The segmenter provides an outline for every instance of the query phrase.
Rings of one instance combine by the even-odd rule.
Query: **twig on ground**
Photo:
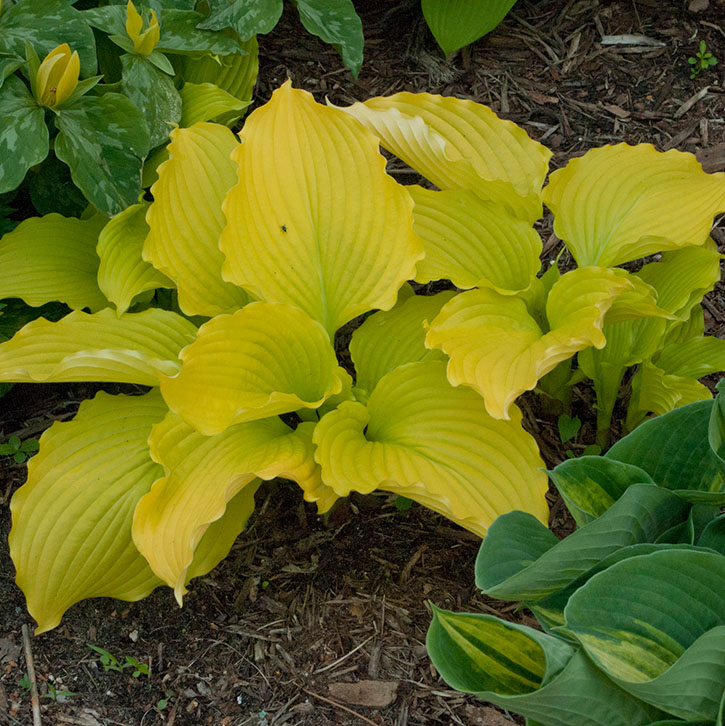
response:
[[[31,647],[28,625],[23,623],[21,630],[28,676],[31,686],[31,702],[33,718],[33,726],[42,726],[39,698],[33,657]]]

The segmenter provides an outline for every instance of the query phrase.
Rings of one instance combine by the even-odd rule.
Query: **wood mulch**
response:
[[[210,724],[214,726],[451,726],[499,726],[523,721],[448,688],[438,677],[425,653],[425,635],[430,619],[428,600],[444,608],[494,613],[519,622],[534,622],[518,605],[489,600],[476,591],[472,579],[478,539],[419,506],[400,513],[388,495],[353,496],[325,518],[319,518],[291,484],[266,484],[257,496],[258,512],[226,560],[212,574],[193,583],[182,610],[176,607],[171,591],[163,588],[139,604],[100,599],[80,603],[69,611],[59,629],[30,640],[41,695],[40,709],[43,725],[133,726]],[[553,168],[597,145],[626,141],[696,152],[708,171],[725,170],[725,0],[668,2],[657,0],[521,0],[497,32],[449,60],[443,58],[422,22],[418,1],[358,3],[366,34],[366,61],[356,83],[333,50],[305,33],[289,7],[277,29],[262,40],[259,104],[285,79],[339,105],[404,90],[451,94],[476,99],[516,123],[554,150]],[[20,628],[30,624],[7,551],[8,507],[0,506],[0,724],[33,724],[30,698],[21,685],[27,671]],[[36,436],[54,420],[67,419],[98,386],[18,386],[0,402],[0,433]],[[553,421],[525,405],[548,465],[556,464],[563,456]],[[122,662],[127,655],[149,666],[148,676],[105,671],[87,642],[106,649]],[[708,332],[725,337],[725,300],[721,285],[705,302]],[[687,61],[702,38],[721,63],[691,81]],[[2,459],[0,463],[0,504],[5,505],[24,477],[24,468]],[[552,527],[561,537],[571,529],[563,507],[552,497]],[[561,248],[546,218],[540,225],[548,259]],[[391,162],[391,170],[403,184],[416,179],[402,164]],[[725,252],[723,221],[712,234]],[[76,694],[53,697],[53,689]]]

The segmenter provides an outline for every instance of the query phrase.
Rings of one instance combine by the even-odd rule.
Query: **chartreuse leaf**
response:
[[[182,113],[182,100],[171,77],[157,68],[147,57],[137,54],[123,54],[121,58],[122,70],[122,78],[121,87],[124,93],[143,113],[149,133],[149,144],[152,148],[166,141],[173,127],[180,121]]]
[[[160,374],[172,374],[179,369],[178,352],[195,338],[196,329],[192,323],[176,313],[155,308],[138,313],[127,313],[119,317],[112,309],[106,308],[94,314],[76,311],[55,323],[40,318],[27,324],[10,340],[0,345],[0,381],[34,382],[100,381],[133,383],[151,386],[158,386]]]
[[[141,191],[141,159],[149,152],[149,133],[142,113],[127,97],[114,93],[107,93],[100,97],[85,96],[69,107],[56,112],[56,124],[59,130],[54,148],[57,157],[69,166],[73,180],[92,204],[108,216],[115,215],[136,202]]]
[[[559,639],[523,625],[504,621],[490,615],[449,612],[435,608],[426,643],[431,660],[445,681],[454,688],[474,694],[491,703],[525,716],[531,724],[535,722],[543,726],[643,726],[650,723],[659,712],[633,698],[612,683],[581,652]]]
[[[196,26],[203,29],[220,30],[229,27],[234,29],[242,41],[246,41],[255,35],[269,33],[276,25],[283,12],[283,0],[210,0],[211,11],[207,19]]]
[[[158,168],[159,178],[151,188],[154,199],[146,217],[151,231],[144,244],[143,257],[176,283],[180,308],[185,314],[211,316],[239,309],[250,300],[241,288],[221,280],[223,256],[218,247],[219,236],[224,224],[221,204],[228,190],[237,180],[235,165],[228,156],[237,144],[231,130],[219,125],[200,123],[188,129],[174,129],[168,149],[171,157]]]
[[[310,33],[320,38],[325,42],[338,48],[344,63],[352,72],[353,76],[357,79],[363,60],[363,49],[364,41],[362,23],[351,0],[297,0],[297,7],[302,24]]]
[[[161,583],[134,546],[131,537],[131,524],[136,504],[164,470],[151,460],[146,442],[153,424],[161,420],[167,409],[158,392],[142,396],[111,396],[101,391],[93,400],[83,402],[75,419],[66,423],[55,423],[40,438],[40,452],[28,462],[28,482],[18,490],[11,502],[13,525],[10,535],[10,550],[17,572],[17,582],[25,594],[29,611],[38,623],[37,633],[56,627],[66,609],[86,597],[108,596],[128,600],[142,599]]]
[[[187,81],[180,92],[182,108],[181,117],[179,122],[182,127],[189,127],[199,122],[216,120],[220,116],[229,117],[234,111],[237,118],[241,117],[243,111],[252,101],[241,101],[226,91],[211,83],[194,84]]]
[[[430,359],[445,360],[445,356],[440,351],[427,349],[425,345],[425,323],[433,319],[440,311],[441,307],[456,294],[452,291],[447,291],[431,296],[414,295],[399,303],[389,311],[379,311],[370,316],[353,333],[349,349],[356,371],[356,387],[370,393],[385,374],[406,363]]]
[[[251,303],[233,315],[217,316],[200,328],[195,342],[181,352],[182,367],[180,372],[162,380],[161,389],[169,407],[197,430],[206,435],[219,434],[230,425],[294,411],[302,407],[317,408],[328,397],[341,391],[342,385],[334,350],[324,329],[300,310],[287,304]]]
[[[686,519],[690,506],[670,491],[650,484],[633,484],[602,515],[559,542],[547,533],[545,526],[528,514],[521,512],[511,512],[500,517],[491,527],[481,547],[476,563],[476,585],[488,595],[499,599],[537,601],[555,593],[589,570],[606,557],[625,547],[640,543],[653,543],[659,534]]]
[[[132,304],[135,297],[142,292],[159,288],[174,288],[173,282],[142,259],[142,248],[149,231],[145,218],[149,203],[141,203],[132,206],[110,220],[102,230],[98,238],[97,251],[101,261],[98,271],[98,285],[109,300],[114,303],[119,314],[125,313]]]
[[[108,303],[98,286],[96,277],[100,260],[95,250],[99,232],[106,218],[98,215],[88,220],[70,219],[54,213],[41,217],[32,217],[23,221],[12,231],[0,238],[0,298],[13,297],[21,298],[30,305],[37,307],[51,301],[61,301],[75,309],[88,307],[94,310],[105,307]]]
[[[564,612],[566,620],[565,631],[577,638],[590,658],[623,688],[638,698],[681,718],[689,719],[716,718],[725,687],[725,607],[725,559],[722,555],[708,551],[670,549],[627,559],[613,565],[591,579],[571,596]]]
[[[616,443],[606,454],[606,458],[635,465],[647,472],[658,485],[674,491],[687,501],[716,504],[725,500],[725,480],[722,466],[708,444],[708,427],[714,403],[711,399],[684,406],[659,417],[645,422],[634,431]]]
[[[443,307],[440,314],[432,321],[426,339],[426,346],[441,349],[449,356],[448,377],[453,385],[465,384],[474,388],[484,397],[488,413],[497,418],[507,418],[509,407],[520,394],[535,387],[538,380],[562,361],[588,346],[603,347],[606,342],[601,330],[605,315],[617,296],[634,288],[623,270],[589,267],[571,271],[561,277],[552,287],[546,303],[550,332],[544,333],[527,309],[526,303],[518,297],[502,295],[491,289],[484,288],[461,293]]]
[[[488,416],[479,395],[466,388],[452,388],[445,378],[445,364],[441,361],[422,361],[400,366],[380,379],[366,406],[357,402],[344,402],[320,420],[314,432],[315,456],[322,467],[322,480],[342,497],[353,491],[368,493],[379,488],[415,500],[482,536],[499,514],[515,509],[530,512],[541,521],[547,520],[547,506],[544,498],[546,479],[533,438],[521,428],[521,413],[514,408],[511,421],[499,421]]]
[[[653,479],[643,470],[636,466],[598,456],[583,456],[578,458],[565,460],[548,473],[576,522],[579,527],[600,516],[623,494],[630,485],[638,483],[656,484]]]
[[[485,200],[499,202],[515,215],[531,223],[542,215],[541,191],[552,152],[530,138],[523,129],[511,122],[502,120],[489,108],[473,101],[424,93],[418,94],[404,92],[387,97],[376,97],[343,109],[373,131],[379,137],[381,145],[431,181],[440,189],[466,188]]]
[[[186,571],[193,559],[195,547],[209,526],[223,515],[228,502],[248,485],[256,488],[255,478],[271,479],[280,476],[304,482],[317,476],[309,438],[293,431],[277,417],[232,426],[218,436],[206,437],[196,432],[176,415],[171,414],[154,428],[150,440],[152,457],[164,467],[167,475],[158,480],[137,507],[133,525],[133,538],[136,545],[148,560],[155,573],[175,590],[176,599],[181,602],[187,575]],[[301,424],[308,428],[314,424]]]
[[[551,174],[548,186],[544,189],[544,202],[555,214],[554,231],[567,245],[578,265],[613,266],[657,252],[702,244],[708,239],[714,215],[725,210],[725,173],[705,174],[694,155],[673,149],[663,153],[648,144],[633,146],[619,144],[593,149]]]
[[[529,224],[513,216],[501,205],[481,200],[471,191],[464,189],[433,191],[417,186],[407,187],[414,201],[414,229],[423,241],[426,256],[417,266],[416,281],[426,283],[432,280],[449,279],[459,288],[490,287],[504,295],[528,289],[540,268],[541,238]]]
[[[11,191],[17,188],[24,178],[29,168],[43,161],[49,153],[49,137],[44,118],[44,111],[37,103],[21,80],[17,76],[12,76],[3,84],[0,99],[0,193]]]
[[[447,56],[459,49],[466,46],[489,33],[499,25],[517,0],[488,0],[484,3],[473,0],[422,0],[421,5],[424,17],[438,44]]]
[[[310,93],[293,89],[289,81],[273,93],[271,101],[248,116],[241,134],[242,142],[232,153],[241,181],[228,194],[223,206],[228,222],[219,244],[227,259],[223,267],[223,278],[243,286],[254,297],[269,302],[285,302],[299,307],[324,326],[330,335],[351,319],[374,308],[389,309],[395,304],[399,287],[415,275],[415,263],[424,256],[421,242],[412,230],[412,201],[405,190],[385,173],[385,159],[379,152],[378,139],[341,110],[317,104]]]

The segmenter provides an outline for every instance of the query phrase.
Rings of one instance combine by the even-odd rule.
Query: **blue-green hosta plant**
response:
[[[648,181],[640,207],[673,216],[676,238],[665,237],[660,216],[630,214],[601,195],[602,164],[573,177],[581,192],[557,205],[557,219],[578,232],[568,242],[575,252],[588,243],[592,214],[599,257],[583,255],[580,268],[559,276],[555,269],[538,278],[541,242],[531,226],[542,213],[542,189],[550,153],[514,125],[471,101],[405,94],[340,109],[321,105],[287,83],[246,120],[239,139],[224,125],[202,122],[175,130],[151,191],[154,201],[134,204],[109,221],[102,214],[70,219],[56,214],[26,220],[0,240],[0,297],[18,297],[33,306],[59,300],[74,311],[57,322],[33,321],[0,346],[0,381],[111,381],[149,386],[146,396],[99,396],[83,404],[75,420],[54,425],[44,434],[26,483],[13,498],[12,554],[30,610],[42,631],[56,626],[67,607],[86,597],[107,595],[135,600],[165,582],[181,600],[188,579],[206,572],[225,555],[251,513],[258,480],[280,476],[295,481],[322,512],[351,491],[387,490],[420,502],[483,537],[498,514],[518,509],[546,522],[546,479],[534,440],[523,428],[515,398],[549,370],[590,345],[604,346],[604,323],[651,316],[668,320],[676,316],[658,305],[654,286],[614,266],[618,254],[705,245],[713,214],[724,206],[723,176],[705,175],[688,155],[658,154],[650,147],[610,147],[602,152],[626,157],[610,173],[609,185],[627,185],[633,167]],[[386,172],[381,143],[424,172],[441,191],[401,187]],[[340,367],[333,344],[339,328],[374,310],[353,334],[349,352],[355,370]],[[416,296],[406,281],[447,278],[470,292]],[[173,311],[143,305],[151,290],[172,288],[179,307]],[[472,370],[457,343],[468,337]],[[677,194],[680,209],[656,206]],[[453,326],[451,351],[443,329]],[[464,315],[460,333],[450,322]]]
[[[520,601],[535,614],[544,631],[483,614],[449,612],[435,609],[427,640],[428,652],[443,678],[452,686],[527,717],[527,724],[546,726],[657,726],[680,724],[722,726],[725,713],[725,516],[720,512],[725,500],[725,397],[721,392],[716,401],[695,402],[648,422],[616,444],[605,457],[585,457],[560,464],[550,474],[581,528],[561,541],[527,513],[513,512],[500,516],[491,527],[476,561],[476,584],[491,598]]]

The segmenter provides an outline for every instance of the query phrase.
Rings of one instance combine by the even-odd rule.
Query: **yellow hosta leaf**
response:
[[[179,306],[185,314],[211,316],[239,309],[249,301],[248,295],[238,287],[222,280],[221,273],[223,256],[219,248],[219,237],[225,222],[221,207],[226,192],[237,182],[236,167],[229,157],[237,143],[231,131],[222,125],[200,123],[188,129],[176,129],[170,133],[169,159],[158,167],[158,179],[151,188],[154,200],[146,216],[151,231],[144,244],[143,257],[177,284]]]
[[[246,107],[250,105],[251,101],[241,101],[226,91],[211,83],[194,84],[187,81],[180,92],[182,103],[182,113],[179,126],[189,127],[199,122],[212,121],[221,116],[229,116],[233,111],[238,119]]]
[[[415,274],[415,263],[423,257],[422,244],[412,230],[412,202],[407,192],[385,173],[385,159],[380,155],[377,139],[345,113],[316,103],[309,93],[293,89],[289,81],[274,93],[270,102],[249,116],[241,133],[242,142],[232,154],[239,167],[240,183],[230,191],[223,205],[229,223],[222,234],[221,248],[227,258],[223,270],[224,278],[242,286],[260,301],[292,303],[323,324],[330,335],[351,319],[374,308],[388,309],[395,304],[398,288]]]
[[[158,480],[137,506],[133,524],[133,539],[140,552],[146,557],[155,573],[171,587],[180,603],[196,547],[209,526],[223,516],[228,503],[246,487],[257,487],[256,477],[269,480],[279,475],[303,483],[318,476],[308,435],[299,435],[276,417],[236,425],[217,436],[207,437],[198,433],[174,414],[170,414],[154,428],[149,441],[153,459],[163,465],[167,475]],[[313,427],[312,423],[300,427]]]
[[[725,371],[725,340],[711,336],[704,336],[665,345],[654,359],[654,363],[660,368],[667,373],[696,379],[708,375]]]
[[[137,295],[145,291],[160,288],[174,288],[173,282],[168,278],[142,259],[143,244],[150,229],[145,220],[148,202],[131,206],[109,221],[100,233],[96,250],[100,260],[100,266],[98,270],[98,285],[108,299],[115,304],[119,314],[126,312]]]
[[[441,189],[465,188],[484,199],[497,202],[509,208],[513,214],[532,223],[542,215],[541,189],[548,170],[548,162],[552,154],[547,148],[530,138],[523,129],[511,122],[500,119],[490,108],[472,101],[424,93],[416,94],[404,92],[387,97],[379,97],[356,103],[344,109],[373,131],[378,136],[383,147],[397,156]]]
[[[326,398],[341,391],[342,383],[334,350],[324,329],[300,310],[284,304],[251,303],[233,315],[217,316],[199,329],[196,341],[181,352],[182,368],[176,376],[162,379],[161,390],[169,407],[197,430],[206,435],[218,434],[231,425],[306,408],[318,408]]]
[[[193,341],[196,329],[192,323],[175,313],[158,309],[150,309],[140,313],[127,313],[118,317],[112,309],[106,308],[93,315],[77,310],[56,323],[40,318],[26,325],[10,340],[0,345],[0,381],[33,382],[99,381],[132,383],[157,387],[160,375],[170,375],[179,370],[178,354],[181,349]]]
[[[426,346],[443,350],[450,358],[448,365],[448,378],[453,385],[465,384],[477,390],[484,398],[489,414],[497,418],[508,418],[510,405],[524,391],[533,389],[540,378],[576,352],[590,346],[603,347],[606,341],[602,333],[604,317],[617,296],[634,288],[624,271],[590,267],[570,271],[553,284],[545,307],[550,329],[545,334],[528,311],[525,302],[517,297],[505,296],[490,289],[480,289],[461,293],[445,306],[431,324],[426,339]]]
[[[649,144],[634,146],[619,144],[594,149],[551,174],[549,184],[544,190],[544,202],[555,214],[554,232],[564,241],[579,265],[613,266],[658,252],[694,245],[703,245],[709,236],[714,215],[725,210],[725,173],[705,174],[694,155],[674,150],[659,152]]]
[[[480,396],[466,388],[453,388],[445,378],[445,362],[425,361],[400,366],[381,379],[367,403],[347,402],[321,419],[315,430],[316,458],[321,465],[323,481],[343,497],[351,491],[367,493],[379,488],[414,499],[483,537],[496,516],[512,510],[529,511],[543,522],[547,521],[548,510],[544,496],[547,489],[547,482],[534,439],[521,428],[521,413],[514,408],[511,421],[496,420],[487,414]]]
[[[540,268],[541,240],[537,232],[527,223],[511,215],[501,205],[483,201],[470,191],[463,189],[433,191],[417,186],[408,186],[414,201],[414,229],[423,241],[426,256],[417,266],[416,281],[426,283],[432,280],[449,279],[459,288],[491,287],[504,295],[528,289]]]
[[[150,458],[147,441],[152,425],[162,419],[167,410],[157,391],[143,396],[111,396],[101,391],[92,401],[83,402],[75,419],[66,423],[55,423],[40,438],[40,452],[28,462],[28,482],[15,493],[11,504],[13,527],[10,536],[10,550],[17,572],[17,583],[25,594],[29,611],[38,623],[37,633],[54,628],[69,607],[85,598],[106,596],[129,600],[140,600],[161,584],[131,540],[132,517],[137,503],[164,470]]]
[[[22,298],[28,305],[36,307],[52,301],[64,302],[73,309],[89,308],[95,311],[107,306],[108,302],[98,286],[97,277],[99,262],[96,247],[99,232],[106,221],[105,217],[98,215],[88,220],[69,218],[53,213],[40,217],[32,217],[23,221],[13,230],[0,238],[0,299],[10,297]]]
[[[441,351],[426,349],[425,344],[425,323],[433,320],[443,307],[454,295],[454,291],[446,291],[433,296],[412,296],[399,303],[389,311],[379,311],[367,318],[360,327],[354,331],[350,345],[350,354],[356,368],[356,386],[369,394],[385,374],[406,363],[430,359],[446,360]]]

